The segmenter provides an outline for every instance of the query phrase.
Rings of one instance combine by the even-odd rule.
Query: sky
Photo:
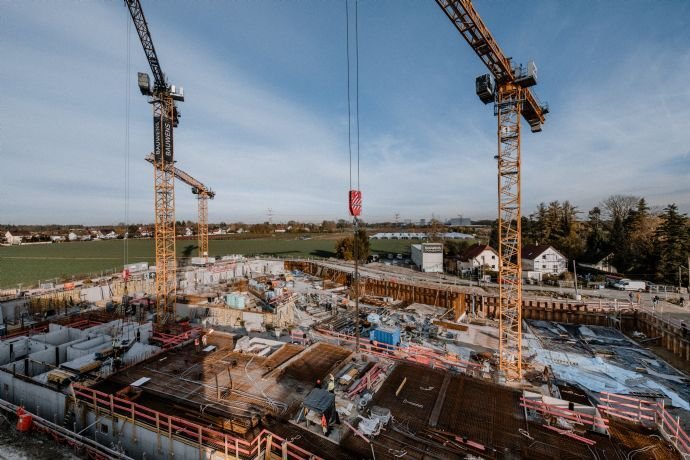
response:
[[[218,193],[208,208],[210,222],[264,222],[270,208],[274,222],[347,218],[347,192],[349,188],[348,118],[345,2],[341,0],[233,0],[141,1],[163,70],[171,83],[184,88],[186,100],[179,105],[182,117],[174,139],[176,164]],[[532,90],[551,108],[542,133],[522,132],[522,214],[530,214],[540,202],[571,200],[584,213],[611,194],[637,194],[660,208],[674,201],[684,213],[690,210],[690,2],[665,0],[597,1],[475,1],[475,6],[506,55],[518,62],[536,61],[540,83]],[[0,224],[105,224],[153,221],[153,173],[144,158],[152,149],[152,109],[136,87],[136,72],[151,72],[123,1],[0,0]],[[474,94],[474,79],[487,70],[433,0],[360,0],[358,4],[359,68],[360,189],[363,193],[363,219],[369,221],[463,216],[478,219],[496,217],[496,117]],[[196,202],[188,186],[176,183],[177,220],[196,220]]]

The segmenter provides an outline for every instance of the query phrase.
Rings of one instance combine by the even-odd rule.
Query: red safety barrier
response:
[[[554,431],[562,435],[566,436],[584,443],[590,446],[595,445],[596,441],[587,438],[576,434],[571,431],[562,429],[548,425],[542,425],[548,429]]]
[[[634,423],[651,425],[655,427],[670,440],[680,454],[686,457],[690,456],[690,437],[682,428],[678,417],[674,418],[666,409],[663,401],[654,401],[637,398],[631,396],[602,392],[601,404],[598,406],[599,410],[615,417]]]
[[[544,402],[527,399],[523,396],[521,399],[521,406],[538,412],[543,416],[548,416],[562,418],[568,421],[590,427],[595,427],[604,429],[608,429],[608,419],[571,410],[548,404]]]
[[[172,348],[179,345],[200,335],[202,328],[200,327],[195,327],[176,335],[154,331],[151,337],[151,339],[161,343],[161,348],[166,349]]]
[[[106,410],[114,416],[123,418],[128,421],[146,426],[170,437],[177,436],[198,444],[202,447],[209,447],[225,454],[233,454],[237,457],[256,458],[263,450],[268,449],[278,454],[285,448],[289,457],[299,460],[305,460],[310,459],[323,460],[308,451],[265,429],[250,441],[203,426],[184,419],[166,414],[118,397],[73,383],[72,389],[76,398],[100,410]]]
[[[414,345],[407,347],[403,347],[394,345],[382,344],[376,341],[372,342],[365,338],[360,338],[360,351],[366,353],[383,357],[389,359],[393,359],[416,362],[431,367],[449,369],[452,367],[462,369],[466,371],[482,369],[480,365],[449,356],[428,348]],[[323,329],[315,329],[315,333],[328,338],[332,339],[352,345],[356,345],[356,338],[353,336]]]

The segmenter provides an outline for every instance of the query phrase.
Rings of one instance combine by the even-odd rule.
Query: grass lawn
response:
[[[107,271],[119,271],[124,263],[124,240],[74,242],[53,244],[0,247],[0,288],[15,288],[20,282],[25,287],[38,284],[39,280],[69,279],[85,276],[95,276]],[[281,257],[334,257],[337,238],[342,235],[334,235],[332,239],[325,238],[302,240],[281,235],[281,238],[209,240],[210,254],[215,255],[241,254],[251,256],[260,254]],[[154,242],[151,238],[146,240],[130,240],[128,263],[146,262],[155,265]],[[371,240],[372,253],[410,253],[411,240]],[[178,240],[177,245],[178,257],[196,257],[196,240]]]

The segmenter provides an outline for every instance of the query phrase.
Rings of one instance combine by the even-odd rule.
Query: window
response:
[[[492,260],[495,260],[496,256],[495,258],[495,255],[492,255]]]
[[[100,425],[100,429],[101,433],[108,433],[108,425],[104,423],[101,423]]]
[[[542,266],[543,269],[546,269],[547,267],[546,263],[545,265],[544,263]]]
[[[542,258],[543,259],[545,260],[547,257],[546,255],[543,255]]]

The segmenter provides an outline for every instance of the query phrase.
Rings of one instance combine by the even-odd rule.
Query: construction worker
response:
[[[318,389],[322,388],[321,380],[319,379],[316,380],[315,388],[320,388]]]
[[[329,381],[327,387],[327,388],[330,393],[334,393],[335,387],[335,379],[333,375],[331,374],[329,374]]]
[[[328,423],[324,413],[323,415],[322,413],[321,422],[321,424],[324,436],[328,436]]]
[[[199,338],[197,338],[199,337],[195,338],[194,343],[196,352],[199,352]]]
[[[641,294],[642,293],[638,292],[636,294],[636,299],[638,306],[641,305]]]

